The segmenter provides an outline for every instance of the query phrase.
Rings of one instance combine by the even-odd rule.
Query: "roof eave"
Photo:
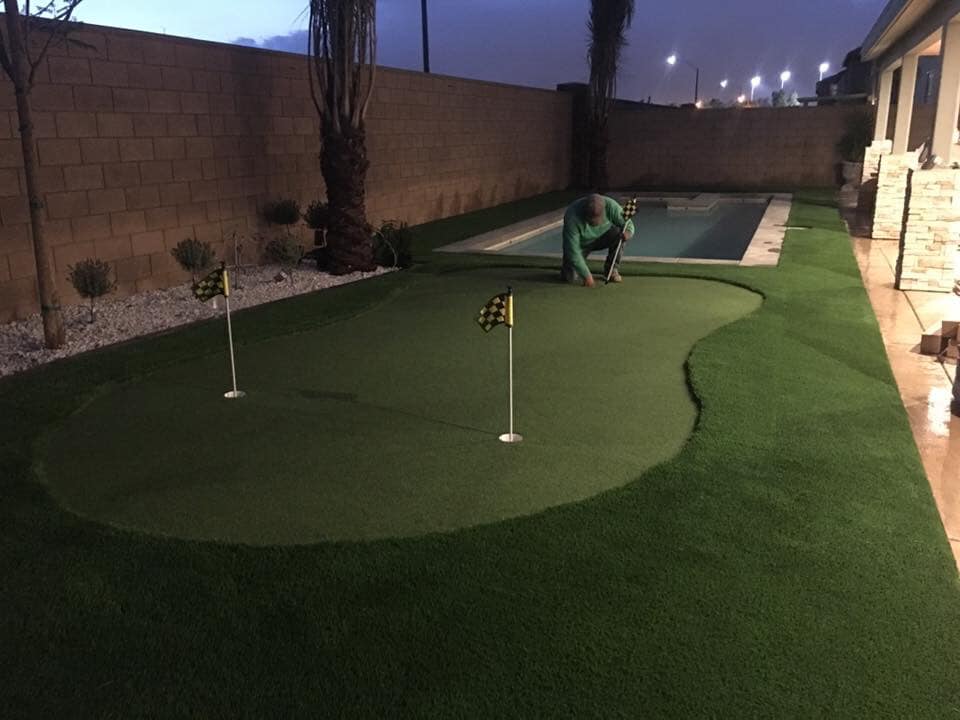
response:
[[[868,34],[863,43],[862,58],[866,61],[875,60],[883,51],[877,48],[879,42],[890,28],[900,17],[912,0],[890,0],[887,4]]]

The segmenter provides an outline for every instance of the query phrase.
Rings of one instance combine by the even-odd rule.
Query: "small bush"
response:
[[[303,218],[308,227],[317,230],[325,230],[328,226],[328,215],[329,213],[327,204],[319,201],[313,201],[304,213]]]
[[[206,242],[201,242],[193,238],[186,238],[180,242],[170,251],[181,267],[191,274],[192,281],[196,282],[198,274],[212,266],[215,260],[215,254],[211,245]]]
[[[846,130],[836,147],[843,160],[848,162],[859,163],[863,161],[865,149],[871,144],[873,133],[873,119],[870,113],[863,111],[851,114],[847,121]]]
[[[391,221],[385,221],[374,234],[374,255],[376,263],[382,267],[395,267],[404,268],[409,267],[412,263],[411,247],[412,235],[407,224],[403,222]]]
[[[285,268],[288,272],[290,281],[292,284],[292,275],[290,271],[298,264],[303,256],[303,247],[296,242],[293,237],[288,235],[280,238],[271,239],[264,248],[264,256],[267,262],[277,264]]]
[[[95,300],[113,291],[116,287],[116,282],[110,278],[111,267],[108,263],[97,259],[84,259],[73,266],[69,266],[68,279],[80,296],[90,301],[90,323],[95,322]]]
[[[296,200],[290,199],[283,199],[269,203],[263,208],[263,217],[269,224],[288,226],[295,224],[301,219],[301,214],[299,204]]]

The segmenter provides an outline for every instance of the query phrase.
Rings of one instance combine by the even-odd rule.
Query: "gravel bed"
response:
[[[61,349],[51,351],[43,347],[42,325],[39,313],[26,319],[0,326],[0,377],[14,374],[45,363],[137,337],[165,330],[224,314],[224,301],[222,297],[203,303],[193,298],[190,283],[170,288],[145,292],[126,297],[105,297],[96,303],[96,322],[89,324],[89,305],[63,306],[68,341]],[[290,279],[276,281],[281,269],[273,265],[245,269],[239,276],[231,271],[231,310],[235,311],[281,299],[370,278],[391,271],[382,268],[372,272],[359,272],[338,276],[307,269],[294,270]]]

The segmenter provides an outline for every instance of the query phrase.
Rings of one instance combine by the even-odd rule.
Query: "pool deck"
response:
[[[773,267],[778,265],[792,202],[792,195],[781,193],[761,193],[725,194],[702,193],[692,196],[681,197],[668,195],[657,196],[641,193],[618,192],[610,194],[619,200],[638,194],[645,202],[663,202],[670,213],[709,212],[720,203],[757,202],[770,198],[769,204],[748,247],[740,260],[646,256],[622,256],[622,262],[637,262],[683,264],[716,264],[758,267]],[[555,210],[536,217],[435,249],[435,252],[497,254],[505,248],[522,241],[533,235],[562,225],[564,210]],[[559,250],[555,253],[534,253],[516,256],[560,258],[563,254]]]
[[[888,357],[954,558],[960,569],[960,431],[960,418],[951,412],[952,387],[957,365],[918,352],[923,330],[946,317],[955,317],[958,299],[951,294],[915,291],[899,291],[894,286],[899,242],[857,237],[857,226],[847,218],[852,227],[852,243],[866,290],[878,321]]]

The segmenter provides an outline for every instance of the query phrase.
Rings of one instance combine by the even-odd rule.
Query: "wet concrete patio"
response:
[[[856,225],[851,224],[853,247],[872,306],[878,320],[886,349],[936,503],[955,559],[960,568],[960,418],[951,413],[952,385],[956,367],[951,361],[943,362],[936,357],[919,354],[922,331],[944,319],[960,317],[960,299],[952,294],[897,290],[894,285],[899,242],[895,240],[873,240],[856,236]]]

